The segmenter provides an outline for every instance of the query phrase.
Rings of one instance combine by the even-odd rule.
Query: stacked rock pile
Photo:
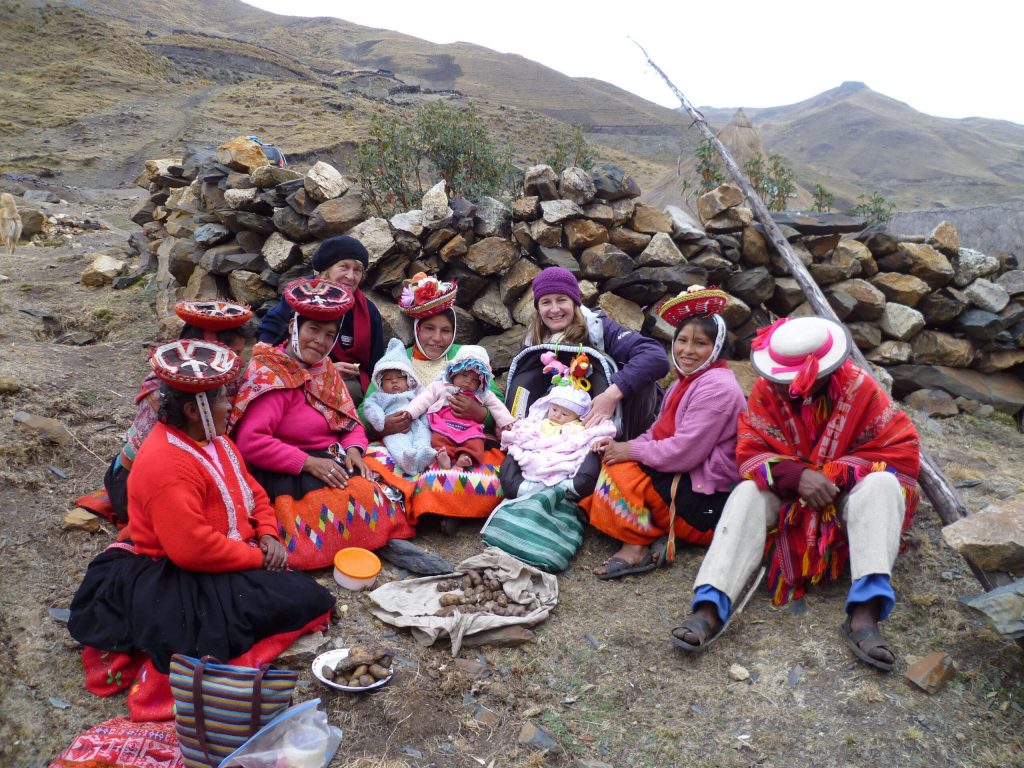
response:
[[[458,341],[476,341],[488,348],[496,372],[504,371],[521,344],[533,307],[531,280],[546,265],[564,266],[578,276],[586,304],[600,308],[622,324],[667,341],[672,331],[653,312],[658,302],[692,284],[719,284],[733,295],[725,317],[743,355],[757,328],[775,316],[811,313],[797,284],[752,217],[738,188],[726,184],[697,199],[698,219],[675,207],[661,211],[639,201],[641,189],[625,171],[613,165],[556,170],[542,165],[527,169],[521,196],[510,204],[488,197],[475,202],[446,196],[443,181],[425,193],[420,208],[385,218],[372,216],[359,191],[328,163],[318,162],[305,173],[269,166],[258,145],[239,136],[213,150],[193,152],[180,160],[151,160],[136,182],[151,192],[131,216],[144,229],[132,236],[131,246],[154,264],[164,316],[175,299],[227,295],[262,311],[277,301],[279,289],[294,277],[310,273],[310,260],[321,239],[340,234],[356,236],[371,254],[365,285],[393,333],[409,342],[410,327],[394,306],[403,281],[421,270],[459,281]],[[990,256],[960,247],[956,230],[944,222],[927,237],[897,237],[849,216],[783,213],[776,220],[868,358],[891,372],[898,397],[920,389],[938,389],[963,398],[963,405],[987,403],[1012,414],[1024,407],[1024,274],[1013,255]]]

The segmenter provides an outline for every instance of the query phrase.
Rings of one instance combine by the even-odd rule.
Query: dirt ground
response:
[[[900,659],[896,672],[884,677],[856,662],[837,638],[845,589],[842,585],[812,591],[801,610],[773,610],[763,588],[712,651],[700,658],[683,658],[666,642],[670,630],[684,614],[701,551],[684,549],[672,569],[611,583],[598,582],[590,573],[614,549],[611,541],[591,532],[569,571],[559,576],[561,603],[530,644],[510,649],[464,650],[462,659],[487,663],[479,678],[472,664],[454,662],[445,646],[427,648],[369,617],[365,595],[340,592],[327,573],[317,574],[347,608],[324,647],[381,641],[394,648],[400,660],[392,683],[374,694],[352,695],[326,690],[310,674],[311,653],[292,657],[283,664],[301,670],[300,699],[319,696],[345,738],[332,766],[380,766],[570,766],[582,758],[623,768],[693,763],[712,766],[1024,766],[1024,653],[957,606],[957,598],[981,591],[967,567],[941,540],[937,516],[924,504],[893,577],[900,601],[885,630]],[[133,413],[132,397],[143,372],[146,342],[157,339],[151,296],[141,284],[123,291],[80,286],[79,277],[93,252],[124,253],[129,190],[60,192],[79,201],[53,210],[100,217],[111,229],[81,234],[61,245],[22,247],[15,257],[0,256],[0,337],[0,611],[0,764],[45,767],[81,730],[126,712],[123,695],[103,700],[83,690],[79,648],[48,609],[67,607],[89,561],[108,544],[114,531],[62,531],[62,519],[79,494],[101,487],[104,469]],[[952,480],[972,486],[961,490],[971,510],[1024,489],[1020,468],[1024,439],[1006,418],[979,420],[963,417],[919,424],[925,444]],[[943,692],[929,697],[903,679],[909,661],[935,651],[951,654],[957,675]],[[454,563],[480,550],[480,538],[470,525],[449,540],[428,523],[419,541]],[[57,418],[75,437],[63,448],[43,443],[13,422],[17,409]],[[20,308],[48,309],[60,317],[60,330],[89,330],[99,339],[84,348],[53,343],[54,332]],[[525,722],[535,722],[556,740],[562,751],[544,755],[519,746],[517,738]],[[735,663],[750,670],[750,681],[733,682],[728,670]],[[9,392],[3,380],[20,381],[21,391]]]

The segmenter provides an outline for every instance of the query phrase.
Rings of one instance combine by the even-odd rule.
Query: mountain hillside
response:
[[[980,118],[948,119],[923,114],[903,103],[876,92],[861,83],[849,82],[794,105],[744,110],[768,147],[788,159],[807,188],[819,182],[834,193],[838,201],[855,202],[859,193],[877,191],[895,201],[901,209],[946,207],[1024,199],[1024,125]],[[703,107],[702,111],[712,124],[723,125],[731,119],[734,110]]]
[[[22,1],[0,4],[0,63],[7,78],[0,92],[0,170],[17,173],[59,169],[72,184],[112,185],[129,181],[146,158],[180,152],[185,145],[214,143],[239,133],[253,133],[278,144],[297,160],[328,159],[345,168],[356,145],[365,138],[372,115],[390,111],[412,112],[421,102],[443,98],[458,106],[475,104],[500,142],[511,142],[517,163],[540,162],[556,133],[569,124],[581,124],[603,160],[625,165],[652,199],[670,198],[688,172],[699,136],[686,117],[602,81],[567,76],[522,57],[467,43],[439,45],[397,32],[362,27],[339,19],[281,16],[232,0],[78,0],[74,2]],[[835,194],[837,207],[851,206],[861,193],[881,192],[903,208],[967,207],[1024,198],[1024,125],[984,119],[949,120],[924,115],[859,83],[848,83],[797,104],[745,111],[751,125],[729,140],[734,147],[763,145],[765,153],[779,152],[794,170],[803,190],[820,183]],[[713,126],[726,127],[736,110],[704,108]],[[805,205],[801,194],[792,205]]]

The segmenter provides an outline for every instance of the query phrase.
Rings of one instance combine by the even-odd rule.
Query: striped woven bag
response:
[[[566,569],[582,542],[583,526],[576,513],[576,504],[564,499],[565,491],[561,486],[546,489],[526,497],[505,501],[490,517],[482,532],[484,543],[499,548],[520,560],[549,572],[559,572]]]
[[[176,729],[184,763],[187,768],[216,768],[222,761],[289,705],[299,674],[294,671],[271,669],[268,664],[253,668],[222,664],[208,656],[199,659],[175,653],[170,664],[170,683],[175,704]]]

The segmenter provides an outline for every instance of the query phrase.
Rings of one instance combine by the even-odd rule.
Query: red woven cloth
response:
[[[124,718],[117,718],[99,724],[78,735],[70,746],[55,759],[50,768],[184,768],[174,721],[136,723]]]
[[[761,489],[772,489],[771,464],[780,461],[794,461],[822,473],[846,490],[870,472],[889,471],[896,475],[904,492],[906,511],[902,530],[909,528],[919,499],[916,481],[920,465],[920,444],[914,425],[872,378],[848,360],[831,375],[828,397],[821,400],[827,410],[814,419],[801,412],[801,403],[779,394],[769,381],[757,379],[748,400],[748,410],[739,417],[737,459],[741,476],[755,481]],[[803,595],[806,583],[838,578],[848,557],[848,547],[834,504],[822,510],[809,509],[799,499],[782,503],[777,530],[769,536],[767,547],[770,554],[769,581],[775,604],[780,605]]]

